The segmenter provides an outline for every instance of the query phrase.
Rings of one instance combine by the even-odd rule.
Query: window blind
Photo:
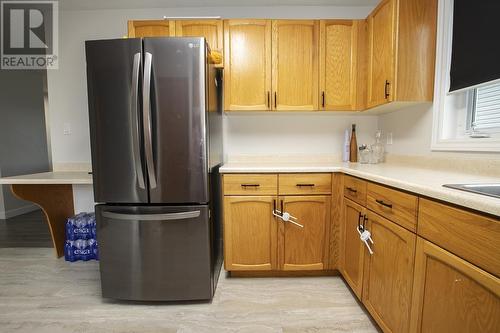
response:
[[[475,130],[483,130],[500,129],[500,82],[488,85],[476,89],[475,104],[472,122],[472,128]]]
[[[450,92],[471,87],[483,83],[489,82],[500,78],[500,60],[499,26],[500,0],[482,0],[478,1],[464,0],[454,0],[453,7],[453,26],[452,49],[450,77]]]

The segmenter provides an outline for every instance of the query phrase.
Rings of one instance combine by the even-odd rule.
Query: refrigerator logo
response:
[[[58,1],[9,1],[1,0],[1,69],[58,69]]]

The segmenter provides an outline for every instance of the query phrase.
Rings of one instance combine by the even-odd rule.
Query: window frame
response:
[[[469,113],[470,104],[473,103],[474,90],[464,92],[467,106],[466,115],[463,110],[445,108],[445,103],[448,96],[450,80],[450,72],[452,43],[453,10],[453,0],[439,0],[438,5],[437,41],[434,93],[432,131],[431,150],[436,151],[460,151],[483,152],[500,152],[500,135],[494,134],[486,138],[471,138],[469,126]],[[457,113],[459,112],[463,114],[458,115],[463,118],[464,132],[451,138],[443,138],[446,130],[444,120],[451,113]]]

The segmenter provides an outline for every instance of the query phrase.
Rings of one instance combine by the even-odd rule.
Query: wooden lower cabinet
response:
[[[276,198],[272,196],[224,196],[224,247],[225,269],[229,271],[275,270],[278,269],[277,260],[277,238],[278,222],[272,213]]]
[[[364,281],[362,295],[362,302],[380,326],[384,332],[408,332],[412,291],[414,262],[416,235],[388,220],[368,210],[366,227],[371,233],[374,244],[372,244],[373,254],[365,250],[364,267]]]
[[[330,208],[331,196],[323,196],[316,195],[312,196],[287,196],[280,198],[280,203],[282,200],[284,211],[297,218],[297,222],[303,226],[303,228],[292,223],[279,220],[280,222],[280,233],[279,242],[280,256],[283,270],[289,271],[294,270],[322,270],[327,269],[329,257],[329,245],[328,240],[330,216]]]
[[[340,270],[344,278],[358,298],[361,299],[362,292],[364,252],[365,247],[357,230],[358,225],[366,214],[365,208],[348,199],[344,199],[343,210],[344,217],[341,222],[340,259]]]
[[[500,279],[490,274],[437,246],[419,237],[417,241],[414,284],[413,289],[412,315],[410,328],[410,332],[485,332],[500,332]]]

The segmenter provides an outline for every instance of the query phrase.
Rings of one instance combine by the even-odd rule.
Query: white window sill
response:
[[[434,141],[431,145],[431,150],[436,151],[452,151],[485,152],[500,152],[500,138],[467,138],[465,139],[449,139],[445,140],[443,139]]]

